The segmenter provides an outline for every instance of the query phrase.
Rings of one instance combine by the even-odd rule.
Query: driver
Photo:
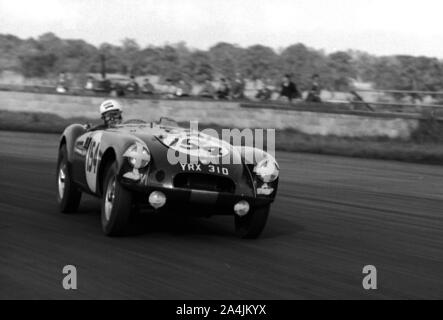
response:
[[[111,127],[121,124],[122,120],[122,107],[120,103],[118,101],[114,100],[105,100],[100,106],[100,111],[101,117],[104,121],[104,126],[108,128]]]
[[[114,100],[106,100],[100,105],[99,110],[104,123],[95,127],[88,129],[90,131],[107,129],[115,126],[121,124],[122,120],[122,106],[118,101]]]

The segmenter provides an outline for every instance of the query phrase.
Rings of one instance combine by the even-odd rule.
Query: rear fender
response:
[[[61,148],[62,144],[66,144],[66,145],[68,160],[71,164],[72,162],[75,142],[77,138],[86,132],[86,130],[84,126],[79,124],[72,124],[66,128],[62,134],[60,139],[59,146]]]

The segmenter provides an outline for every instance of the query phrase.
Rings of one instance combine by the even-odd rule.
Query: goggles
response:
[[[109,121],[122,120],[122,115],[121,111],[115,110],[114,111],[110,111],[104,114],[103,114],[102,118],[106,121]]]

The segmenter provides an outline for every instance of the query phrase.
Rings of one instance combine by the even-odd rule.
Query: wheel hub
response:
[[[58,178],[58,187],[59,195],[60,199],[63,199],[64,195],[65,186],[66,174],[65,169],[66,171],[66,167],[65,165],[61,165],[60,168]]]
[[[109,181],[105,197],[105,217],[108,222],[111,216],[113,206],[113,202],[115,198],[115,177]]]

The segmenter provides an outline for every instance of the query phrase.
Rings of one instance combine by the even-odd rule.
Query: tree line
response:
[[[18,72],[27,77],[52,77],[60,72],[79,73],[99,73],[101,69],[101,55],[106,58],[106,72],[130,75],[157,75],[166,80],[177,81],[181,79],[201,83],[208,79],[213,80],[221,77],[233,79],[238,74],[245,78],[253,80],[258,78],[276,83],[285,74],[290,74],[295,83],[303,90],[308,89],[313,74],[319,74],[323,88],[336,91],[350,90],[351,78],[366,82],[372,82],[377,89],[443,91],[443,62],[436,58],[420,56],[395,55],[389,56],[376,56],[365,52],[352,50],[329,53],[308,47],[304,44],[298,43],[276,51],[264,45],[255,45],[245,48],[230,43],[220,42],[206,50],[191,49],[183,42],[158,46],[141,47],[134,39],[123,39],[119,45],[104,43],[97,47],[83,40],[71,39],[62,39],[49,32],[36,38],[22,39],[12,35],[0,35],[0,71],[9,70]]]

